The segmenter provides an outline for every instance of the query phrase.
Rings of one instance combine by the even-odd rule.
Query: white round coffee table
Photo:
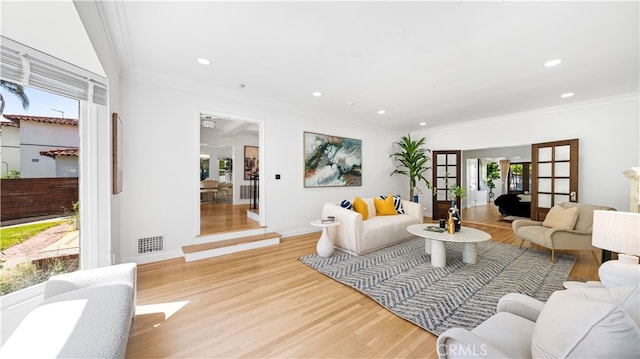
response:
[[[334,251],[333,241],[330,237],[328,233],[328,228],[331,227],[340,225],[341,222],[335,221],[328,223],[322,223],[322,220],[317,219],[310,222],[311,225],[319,227],[322,227],[322,233],[320,238],[317,243],[316,248],[318,255],[322,257],[328,257],[332,255]]]
[[[442,268],[446,266],[446,249],[445,242],[463,243],[463,263],[477,264],[477,242],[488,241],[492,236],[483,231],[467,227],[462,227],[458,233],[450,234],[446,231],[441,233],[425,230],[426,227],[431,226],[439,227],[436,225],[423,223],[411,225],[407,227],[407,231],[417,236],[425,238],[425,252],[431,255],[431,262],[432,266]]]

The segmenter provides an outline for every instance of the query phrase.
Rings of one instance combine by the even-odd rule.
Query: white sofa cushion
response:
[[[588,288],[580,290],[567,290],[555,292],[546,303],[535,325],[531,346],[532,357],[562,358],[637,358],[640,348],[640,330],[636,324],[624,311],[613,297],[603,298],[600,293],[591,297],[590,292],[594,290],[598,291],[603,288]]]
[[[63,357],[86,358],[124,358],[131,324],[132,287],[124,284],[113,284],[96,287],[88,287],[68,292],[51,297],[27,315],[1,348],[0,353],[2,358],[44,358]]]
[[[410,225],[419,223],[415,218],[407,215],[395,215],[393,216],[375,216],[368,219],[366,225],[363,225],[362,246],[362,250],[367,252],[388,246],[391,240],[397,243],[397,239],[410,238],[414,236],[405,229]]]

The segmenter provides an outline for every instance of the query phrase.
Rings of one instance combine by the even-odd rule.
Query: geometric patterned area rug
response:
[[[562,289],[562,284],[567,278],[575,262],[575,257],[556,253],[556,262],[552,265],[549,251],[541,251],[488,241],[478,243],[478,263],[474,265],[462,263],[462,245],[454,243],[446,243],[447,259],[445,268],[435,268],[430,265],[430,255],[425,253],[424,238],[416,238],[361,256],[355,256],[337,249],[331,257],[323,258],[316,254],[299,257],[300,261],[333,279],[361,292],[400,317],[436,335],[452,327],[461,327],[471,330],[495,313],[498,300],[507,293],[518,292],[545,301],[554,291]]]

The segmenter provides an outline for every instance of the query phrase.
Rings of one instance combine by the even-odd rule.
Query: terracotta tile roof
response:
[[[17,122],[6,120],[8,121],[3,120],[1,121],[0,122],[0,126],[17,127],[19,127],[19,123]]]
[[[69,118],[49,117],[38,116],[20,115],[8,115],[6,114],[2,117],[15,123],[19,126],[20,121],[31,121],[45,123],[67,125],[74,126],[78,126],[78,120]],[[2,121],[2,125],[6,125],[10,126],[12,125],[5,124],[6,122]]]
[[[73,156],[77,157],[78,155],[78,149],[77,147],[75,148],[66,148],[54,149],[42,151],[40,151],[40,155],[46,156],[54,158],[57,156]]]

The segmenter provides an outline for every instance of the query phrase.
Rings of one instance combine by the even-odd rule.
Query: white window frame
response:
[[[4,37],[0,37],[1,52],[0,61],[0,77],[5,80],[78,99],[80,103],[79,116],[79,167],[80,237],[80,270],[112,265],[111,242],[111,123],[108,108],[108,90],[106,78]],[[21,320],[23,316],[40,303],[44,290],[44,285],[40,284],[0,297],[0,309],[3,317],[1,342],[5,341]],[[32,62],[45,71],[35,75],[35,80],[30,70]],[[60,86],[60,91],[56,91],[56,86]],[[58,74],[64,74],[61,79]]]

